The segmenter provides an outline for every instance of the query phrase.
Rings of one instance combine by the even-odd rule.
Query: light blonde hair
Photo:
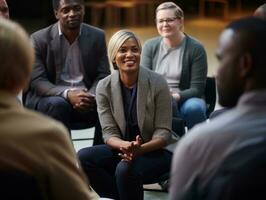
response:
[[[22,27],[18,24],[9,20],[0,17],[0,78],[0,89],[9,90],[13,90],[19,88],[23,88],[27,82],[31,73],[32,67],[34,60],[34,51],[30,39],[28,35]]]
[[[155,12],[155,16],[157,16],[158,11],[163,10],[173,9],[174,11],[175,17],[182,19],[184,18],[184,13],[183,11],[179,6],[172,2],[165,2],[161,4],[157,7]]]
[[[115,58],[118,51],[125,41],[131,38],[133,38],[136,40],[140,50],[141,52],[141,43],[137,36],[132,32],[127,30],[120,30],[113,35],[109,41],[108,48],[108,54],[110,65],[113,66],[113,69],[117,70],[118,68],[115,62]]]

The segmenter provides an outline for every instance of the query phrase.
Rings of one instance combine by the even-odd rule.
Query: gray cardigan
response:
[[[199,97],[199,98],[203,97],[206,82],[207,72],[207,58],[205,50],[203,46],[196,40],[190,36],[186,35],[186,43],[182,63],[182,68],[180,84],[179,89],[181,90],[180,94],[181,98],[181,101],[187,100],[188,98],[195,97]],[[163,38],[161,37],[155,37],[145,42],[143,48],[141,60],[141,66],[154,70],[156,66],[157,61],[161,42]]]
[[[137,86],[137,118],[141,136],[142,136],[144,142],[148,142],[153,138],[160,138],[165,140],[168,145],[165,149],[172,150],[172,147],[178,139],[171,130],[171,117],[172,113],[171,108],[171,99],[167,84],[162,76],[144,68],[140,68]],[[123,101],[121,90],[121,82],[119,78],[119,72],[115,71],[110,75],[100,81],[96,89],[96,94],[97,108],[102,129],[104,141],[106,142],[109,138],[113,137],[124,138],[126,127],[126,122],[124,114]]]

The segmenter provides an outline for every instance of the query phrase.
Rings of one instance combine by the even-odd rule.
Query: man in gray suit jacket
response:
[[[96,86],[99,80],[110,74],[106,50],[105,36],[103,31],[99,29],[86,24],[82,23],[85,12],[83,0],[53,0],[54,15],[59,22],[46,28],[40,30],[32,34],[36,57],[36,60],[33,67],[33,71],[30,83],[24,99],[26,106],[46,114],[62,122],[70,129],[73,122],[87,122],[96,126],[94,144],[101,143],[101,134],[98,120],[94,95]]]

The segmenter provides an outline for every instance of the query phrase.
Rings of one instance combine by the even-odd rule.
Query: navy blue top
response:
[[[138,126],[137,115],[136,103],[137,89],[137,85],[136,85],[132,88],[128,88],[121,84],[122,86],[122,93],[123,99],[124,113],[126,121],[126,127],[125,140],[130,141],[135,140],[136,136],[141,134]]]

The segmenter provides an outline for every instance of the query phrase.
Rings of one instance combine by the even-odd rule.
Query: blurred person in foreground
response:
[[[1,62],[0,69],[0,160],[0,169],[1,173],[14,171],[22,172],[34,177],[40,187],[44,199],[75,199],[84,200],[97,199],[96,194],[89,187],[83,172],[79,167],[77,158],[66,129],[59,123],[42,115],[24,108],[17,100],[16,96],[24,87],[28,82],[34,60],[34,51],[29,38],[24,29],[14,22],[0,18],[0,58]]]
[[[189,199],[193,192],[203,189],[226,158],[243,144],[259,136],[266,136],[266,81],[265,77],[266,71],[266,58],[265,54],[266,50],[266,21],[255,17],[251,17],[238,20],[231,23],[221,33],[216,51],[216,55],[219,61],[219,66],[217,70],[216,77],[217,86],[219,99],[219,103],[223,106],[233,108],[214,119],[209,123],[200,125],[191,130],[179,143],[174,153],[171,171],[170,192],[169,196],[171,200],[178,200]],[[197,187],[193,189],[193,185]]]
[[[103,144],[102,135],[96,108],[95,91],[98,81],[106,76],[110,74],[106,48],[105,36],[104,31],[84,23],[83,22],[85,11],[84,0],[53,0],[54,13],[58,22],[36,32],[31,35],[35,50],[36,59],[33,67],[33,71],[28,89],[25,93],[25,103],[26,107],[36,110],[60,121],[70,130],[73,123],[81,123],[95,126],[94,144]]]
[[[0,17],[2,17],[8,19],[10,18],[9,9],[9,8],[6,1],[4,0],[0,0]],[[17,97],[20,102],[22,102],[22,91],[20,91]]]
[[[172,150],[177,140],[174,136],[171,130],[171,99],[168,87],[166,82],[162,76],[147,69],[140,67],[141,43],[134,33],[126,30],[117,31],[111,38],[108,47],[109,60],[115,70],[112,74],[99,82],[96,91],[96,97],[100,122],[103,129],[103,137],[106,144],[82,149],[78,153],[81,164],[84,170],[91,182],[92,186],[101,197],[106,197],[123,200],[143,200],[144,196],[143,188],[143,184],[154,183],[158,182],[159,177],[169,172],[172,155]]]

